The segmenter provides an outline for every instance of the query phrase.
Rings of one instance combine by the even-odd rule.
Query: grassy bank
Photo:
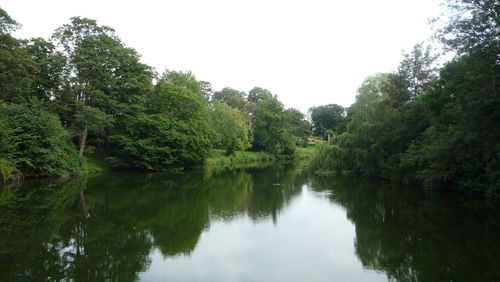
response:
[[[209,157],[206,162],[206,166],[234,166],[254,163],[275,161],[275,157],[269,153],[261,152],[237,151],[233,154],[227,157],[224,150],[212,150]]]
[[[299,159],[311,159],[313,156],[316,149],[316,146],[314,145],[309,145],[305,147],[298,147],[296,153],[297,154],[296,158]]]

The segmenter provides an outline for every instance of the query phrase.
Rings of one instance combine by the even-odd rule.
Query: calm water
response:
[[[357,179],[314,177],[290,167],[277,167],[214,173],[202,172],[151,175],[128,173],[108,174],[90,179],[72,179],[31,182],[18,189],[3,189],[0,199],[0,281],[39,281],[68,279],[84,281],[342,281],[500,281],[500,203],[448,194],[431,193]]]

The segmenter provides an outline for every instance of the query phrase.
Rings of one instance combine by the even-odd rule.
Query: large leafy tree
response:
[[[162,170],[175,167],[190,167],[203,163],[211,147],[212,133],[209,127],[207,106],[203,98],[183,87],[164,82],[157,85],[154,91],[147,99],[148,107],[142,111],[128,114],[118,125],[117,134],[110,137],[112,141],[114,156],[110,159],[117,167],[149,170]]]
[[[19,103],[28,100],[27,96],[34,81],[37,70],[36,62],[32,59],[28,51],[24,46],[24,42],[11,36],[11,32],[17,29],[20,25],[9,16],[7,12],[0,8],[0,98],[6,101]]]
[[[306,120],[304,114],[298,110],[293,108],[284,110],[288,117],[292,132],[295,137],[295,141],[296,145],[301,146],[306,146],[308,143],[308,139],[312,132],[310,123]]]
[[[494,57],[497,64],[500,60],[499,54],[500,46],[500,3],[495,0],[447,0],[447,4],[449,20],[443,27],[439,29],[435,36],[440,41],[446,46],[448,50],[456,52],[460,56],[475,53]]]
[[[194,93],[204,96],[204,90],[201,83],[199,82],[191,71],[184,72],[180,71],[176,71],[166,70],[161,76],[158,81],[158,83],[169,82],[178,86],[184,87]]]
[[[341,123],[343,121],[345,109],[341,106],[336,104],[330,104],[328,105],[320,106],[313,108],[311,116],[314,128],[314,134],[317,136],[323,136],[325,130],[331,130],[336,131],[337,128]]]
[[[216,101],[212,105],[210,112],[210,123],[215,135],[215,146],[220,149],[224,149],[228,154],[232,154],[235,150],[245,150],[251,146],[249,137],[250,131],[246,117],[241,111],[236,108],[232,108],[225,103]]]
[[[121,115],[125,110],[122,105],[140,102],[145,91],[147,91],[151,84],[152,73],[149,67],[139,62],[139,56],[135,50],[126,47],[115,34],[113,28],[98,25],[95,20],[75,17],[71,19],[71,23],[63,25],[56,30],[52,38],[63,51],[68,60],[65,71],[68,78],[65,91],[61,92],[62,109],[60,113],[78,138],[80,157],[83,154],[88,133],[97,134],[103,134],[110,126],[115,118]]]
[[[239,109],[241,111],[245,111],[246,101],[246,96],[245,92],[243,92],[227,87],[226,87],[221,90],[214,93],[212,99],[214,101],[224,102],[231,107]]]
[[[397,76],[399,76],[400,80],[406,88],[408,95],[407,100],[412,100],[428,88],[433,81],[437,78],[436,71],[433,64],[437,57],[432,54],[430,45],[424,48],[422,42],[414,46],[413,50],[409,53],[403,54],[404,58],[398,68]],[[398,92],[396,88],[392,92]],[[392,77],[393,80],[396,77]]]
[[[271,99],[267,99],[259,103],[257,106],[255,114],[253,127],[254,135],[254,147],[274,154],[291,156],[294,154],[295,146],[295,142],[290,123],[290,120],[281,102],[280,102],[275,98]]]

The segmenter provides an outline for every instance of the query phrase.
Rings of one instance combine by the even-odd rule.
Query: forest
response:
[[[22,177],[68,176],[86,174],[85,154],[97,150],[105,155],[106,163],[116,169],[126,169],[156,171],[200,166],[205,162],[211,149],[224,150],[227,156],[243,150],[263,151],[282,159],[292,159],[296,146],[306,145],[311,127],[299,110],[286,109],[276,96],[266,89],[255,87],[247,93],[227,87],[219,91],[213,91],[210,82],[200,81],[190,72],[167,70],[159,74],[151,67],[141,62],[138,52],[126,46],[111,27],[99,25],[95,20],[75,17],[55,30],[51,38],[16,39],[10,34],[21,26],[4,11],[0,9],[0,157],[1,182]]]
[[[329,128],[336,133],[330,144],[318,148],[312,165],[316,171],[327,173],[355,174],[386,179],[405,184],[416,184],[428,189],[460,191],[496,197],[500,197],[500,95],[499,91],[500,73],[500,5],[498,1],[482,1],[462,0],[448,2],[448,8],[451,13],[447,22],[436,31],[435,40],[445,52],[453,54],[453,59],[438,67],[433,63],[439,58],[431,52],[437,47],[418,43],[410,53],[406,54],[395,72],[374,74],[366,79],[359,88],[355,103],[344,111]]]
[[[299,110],[285,107],[278,97],[266,89],[256,87],[246,92],[227,87],[215,92],[209,82],[197,80],[194,74],[188,71],[165,70],[162,74],[141,62],[139,52],[125,45],[111,27],[99,25],[96,20],[75,17],[55,30],[50,38],[17,39],[11,34],[21,26],[0,8],[0,183],[24,177],[37,177],[83,175],[87,173],[86,154],[96,151],[104,152],[106,163],[116,169],[155,171],[196,167],[204,164],[212,150],[223,150],[227,156],[246,150],[269,153],[280,159],[293,159],[299,146],[307,146],[310,136],[315,136],[329,141],[316,147],[309,169],[321,174],[353,174],[385,179],[404,184],[419,185],[426,189],[462,191],[500,198],[500,96],[498,92],[500,77],[500,4],[492,0],[449,0],[447,5],[451,15],[436,31],[433,45],[418,43],[411,52],[405,54],[395,72],[370,75],[358,89],[355,103],[349,107],[332,104],[311,108],[311,124]],[[442,64],[442,53],[452,54],[454,58]]]

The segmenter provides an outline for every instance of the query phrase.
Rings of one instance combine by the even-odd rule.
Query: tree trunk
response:
[[[79,136],[79,157],[81,158],[83,155],[84,150],[86,141],[88,128],[86,124],[83,132],[81,136]]]

